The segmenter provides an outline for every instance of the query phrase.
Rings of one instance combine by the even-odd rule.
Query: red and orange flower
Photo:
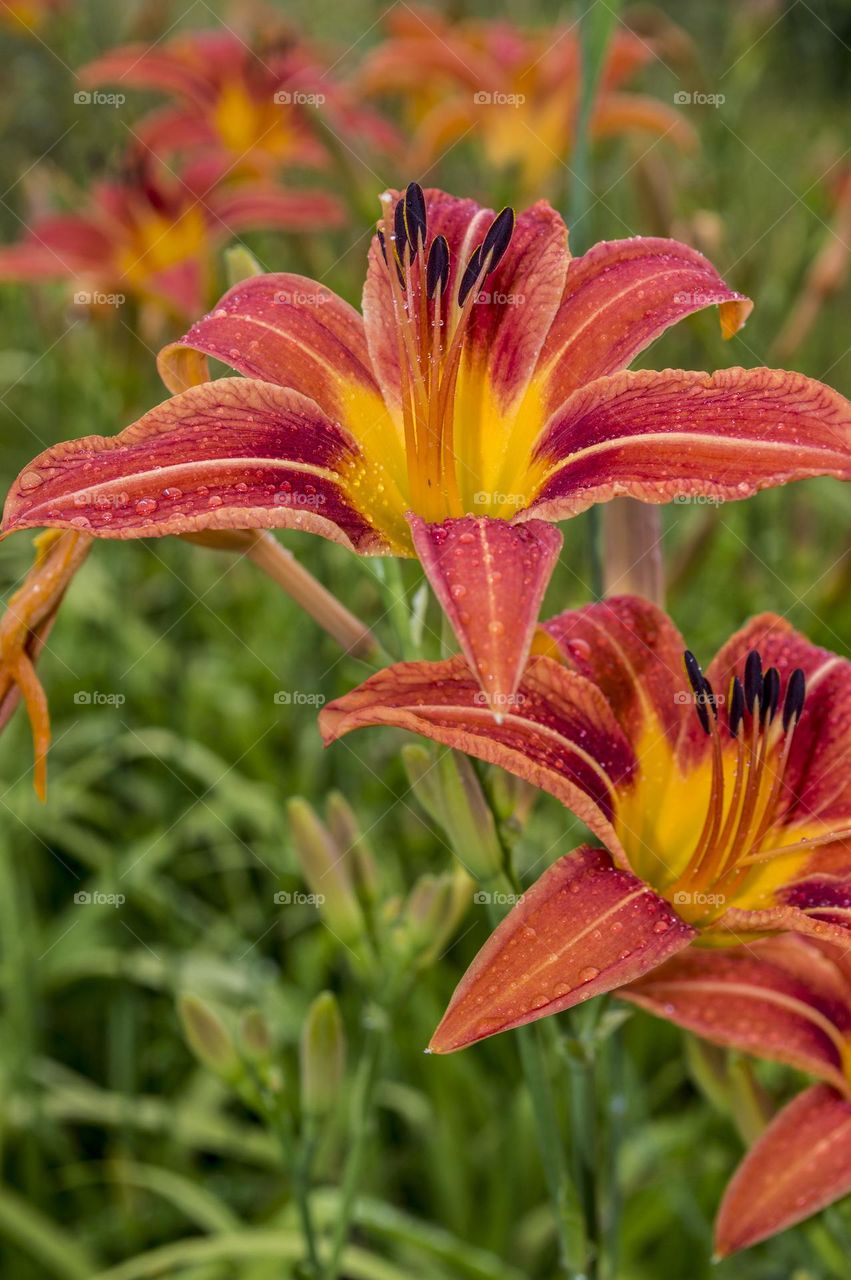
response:
[[[639,238],[602,243],[569,264],[565,223],[546,202],[515,216],[410,184],[406,194],[385,193],[382,222],[370,248],[362,316],[325,286],[292,274],[261,275],[238,285],[158,359],[162,377],[175,395],[114,438],[94,436],[53,446],[21,472],[6,501],[4,528],[78,528],[100,537],[133,538],[216,529],[294,527],[316,532],[363,554],[419,556],[493,707],[513,693],[529,650],[541,600],[562,536],[548,525],[620,494],[657,504],[687,493],[737,500],[765,487],[813,475],[851,476],[851,405],[835,391],[798,373],[734,368],[711,374],[675,370],[624,372],[625,366],[672,323],[709,305],[719,305],[723,333],[733,335],[752,309],[697,252],[675,241]],[[208,355],[246,376],[209,381]]]
[[[212,182],[209,167],[187,167],[179,177],[157,169],[147,157],[132,160],[123,179],[96,183],[79,212],[36,217],[24,237],[17,244],[0,249],[0,280],[15,281],[67,278],[74,281],[76,300],[95,305],[130,296],[158,312],[184,322],[208,305],[216,277],[215,250],[242,231],[270,229],[300,233],[341,224],[344,211],[333,196],[317,190],[283,189],[269,182],[248,182],[232,187]]]
[[[463,978],[431,1043],[436,1052],[447,1052],[630,983],[694,941],[721,944],[786,929],[847,944],[851,938],[851,715],[851,662],[816,647],[774,614],[755,618],[725,645],[704,674],[689,653],[683,675],[683,641],[671,620],[655,606],[634,596],[566,612],[545,624],[543,647],[558,657],[534,656],[499,724],[477,700],[477,684],[460,657],[441,663],[408,663],[387,669],[322,711],[320,722],[327,743],[362,725],[387,724],[406,728],[504,768],[556,796],[586,824],[606,849],[584,847],[554,862],[499,925]]]
[[[489,170],[510,178],[525,199],[544,190],[569,160],[575,135],[581,79],[581,50],[576,26],[548,27],[542,30],[524,30],[504,20],[451,21],[434,9],[404,5],[393,9],[387,23],[388,35],[367,58],[359,78],[365,94],[399,99],[414,146],[413,167],[424,173],[451,145],[468,135],[480,145]],[[675,108],[647,95],[625,91],[622,86],[656,56],[655,43],[620,27],[612,38],[591,119],[592,139],[641,132],[657,138],[666,137],[683,148],[694,145],[695,133]]]
[[[155,155],[168,156],[181,152],[227,168],[230,179],[272,176],[284,167],[313,168],[326,166],[329,157],[311,112],[320,109],[324,120],[340,137],[355,136],[385,150],[399,143],[394,130],[373,111],[359,103],[321,64],[315,53],[289,31],[280,30],[272,36],[243,39],[232,30],[214,29],[181,34],[167,43],[154,45],[133,44],[110,50],[77,73],[80,84],[156,90],[168,94],[174,104],[153,112],[133,127],[137,136]]]
[[[68,0],[0,0],[0,22],[18,33],[31,33],[40,31],[51,17],[68,7]]]
[[[691,948],[620,993],[622,997],[717,1044],[787,1064],[823,1081],[806,1089],[779,1112],[750,1149],[726,1190],[716,1224],[716,1254],[724,1257],[798,1223],[851,1192],[851,963],[847,947],[787,934],[719,952]]]

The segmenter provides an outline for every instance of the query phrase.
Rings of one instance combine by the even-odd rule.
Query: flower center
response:
[[[429,236],[425,198],[419,185],[412,182],[391,213],[387,206],[378,235],[393,304],[397,335],[401,402],[411,503],[415,511],[429,521],[463,514],[454,444],[455,398],[467,334],[482,284],[503,258],[512,237],[515,222],[513,209],[505,208],[498,214],[463,268],[455,271],[451,289],[449,243],[443,235]]]
[[[734,676],[726,706],[726,727],[719,719],[719,700],[691,652],[685,651],[685,666],[693,690],[695,710],[704,733],[711,739],[712,759],[709,800],[703,826],[683,873],[663,891],[686,920],[706,924],[718,917],[742,888],[742,882],[757,865],[821,841],[820,839],[765,849],[766,838],[775,821],[792,742],[804,705],[806,689],[804,673],[798,667],[789,675],[784,692],[778,671],[772,667],[764,672],[759,654],[754,649],[747,657],[743,682]],[[732,738],[736,754],[732,775],[725,776],[724,759]],[[722,728],[726,728],[727,743],[722,742]],[[823,839],[837,838],[835,833]]]

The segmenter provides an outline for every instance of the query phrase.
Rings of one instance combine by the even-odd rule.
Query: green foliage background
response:
[[[312,705],[276,704],[281,688],[338,696],[365,675],[245,561],[166,542],[98,546],[69,593],[40,669],[54,711],[49,804],[41,807],[31,791],[29,730],[19,714],[0,742],[0,1143],[0,1273],[11,1280],[166,1275],[195,1280],[266,1280],[294,1273],[286,1252],[297,1231],[289,1178],[270,1135],[187,1050],[175,1014],[175,995],[189,989],[231,1013],[259,1005],[274,1029],[287,1086],[297,1091],[296,1044],[312,996],[330,986],[341,1001],[352,1060],[363,1037],[364,1000],[340,949],[309,906],[279,910],[273,893],[301,886],[283,809],[286,796],[342,790],[369,831],[389,893],[410,887],[421,872],[447,868],[448,849],[411,795],[398,757],[402,736],[371,731],[322,753]],[[850,149],[851,7],[835,4],[670,3],[663,6],[697,41],[705,90],[726,95],[722,108],[690,108],[702,149],[675,164],[678,217],[716,209],[724,226],[717,266],[758,304],[745,333],[726,347],[706,314],[667,334],[642,360],[653,367],[763,363],[833,216],[828,169]],[[517,1279],[555,1274],[552,1224],[512,1037],[502,1037],[446,1061],[422,1057],[422,1048],[488,924],[473,905],[441,963],[421,975],[393,1026],[357,1222],[353,1276]],[[622,1078],[607,1082],[620,1104],[621,1280],[838,1276],[834,1241],[851,1241],[848,1205],[819,1222],[711,1269],[711,1218],[741,1153],[740,1139],[691,1084],[679,1032],[636,1013],[623,1030]],[[666,556],[674,571],[669,607],[702,659],[750,614],[772,608],[820,642],[847,655],[851,623],[850,493],[835,482],[813,481],[736,506],[666,508]],[[163,396],[151,353],[124,322],[91,323],[70,312],[62,288],[0,288],[0,466],[4,487],[34,453],[59,438],[118,430]],[[71,69],[123,37],[131,7],[81,0],[50,47],[5,36],[0,106],[3,139],[1,220],[7,241],[19,232],[26,169],[41,155],[82,181],[112,165],[126,140],[124,112],[75,112]],[[281,540],[392,646],[394,642],[373,570],[335,547],[289,532]],[[593,156],[593,239],[654,231],[629,179],[630,148],[613,144]],[[844,287],[826,305],[793,365],[851,395],[850,293]],[[313,36],[351,47],[345,66],[376,40],[383,4],[304,0],[278,7]],[[551,612],[588,599],[587,527],[583,518],[566,526],[566,554],[546,600]],[[555,804],[541,798],[518,849],[519,866],[569,850],[578,835]],[[327,282],[357,302],[365,246],[348,231],[319,250]],[[319,1151],[320,1205],[333,1216],[346,1101]],[[30,563],[29,539],[22,535],[0,544],[0,576],[9,592]],[[127,1260],[190,1237],[208,1241],[205,1257],[164,1259],[156,1270]],[[483,195],[460,154],[441,169],[442,185],[463,194]],[[542,1],[501,5],[502,16],[542,25],[562,10]],[[294,266],[294,249],[277,239],[247,238],[270,268]],[[75,905],[75,892],[98,889],[127,896],[122,908]],[[75,704],[79,692],[121,693],[123,706]],[[657,67],[645,79],[666,101],[679,86]],[[214,8],[190,5],[180,26],[212,24]],[[780,1097],[797,1083],[784,1071],[762,1074]],[[375,191],[415,175],[380,172]],[[416,589],[418,568],[404,564],[405,587]],[[165,25],[181,18],[182,4],[171,0]],[[262,1256],[267,1232],[277,1233],[273,1257]]]

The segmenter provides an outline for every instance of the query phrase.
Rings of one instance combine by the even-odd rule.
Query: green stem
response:
[[[355,1080],[349,1131],[349,1151],[342,1179],[335,1231],[329,1261],[322,1274],[325,1280],[338,1280],[341,1260],[353,1217],[365,1157],[372,1125],[373,1101],[386,1034],[387,1020],[383,1014],[369,1024]]]
[[[294,1163],[293,1174],[293,1188],[307,1249],[309,1267],[312,1276],[318,1279],[322,1273],[310,1200],[310,1191],[313,1161],[317,1143],[317,1136],[315,1124],[312,1119],[307,1118],[300,1136],[299,1149]]]

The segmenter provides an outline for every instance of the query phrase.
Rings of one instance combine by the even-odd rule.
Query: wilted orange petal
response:
[[[463,1048],[490,1035],[522,1025],[623,985],[660,964],[691,941],[696,932],[675,914],[669,904],[635,876],[614,866],[608,852],[585,846],[555,862],[525,894],[489,938],[461,980],[429,1046],[433,1052],[444,1053]]]
[[[807,1089],[779,1113],[745,1157],[727,1188],[716,1223],[716,1252],[721,1258],[754,1244],[796,1224],[851,1192],[851,1102],[825,1083]]]
[[[463,651],[493,712],[502,715],[515,693],[526,664],[543,597],[563,542],[562,534],[551,525],[537,520],[515,526],[502,519],[469,516],[431,525],[415,515],[408,516],[415,548],[431,585],[453,627]]]

